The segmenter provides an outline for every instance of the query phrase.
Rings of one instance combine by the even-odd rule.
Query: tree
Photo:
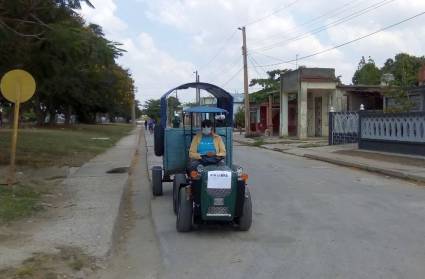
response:
[[[252,79],[250,83],[250,87],[257,85],[258,85],[262,88],[258,91],[251,94],[250,95],[250,101],[259,103],[266,102],[268,98],[268,94],[273,94],[273,96],[277,96],[279,94],[280,90],[280,75],[283,73],[288,71],[287,69],[283,70],[275,69],[277,70],[267,71],[268,77],[264,79]]]
[[[409,87],[417,85],[417,76],[420,68],[425,62],[425,56],[419,57],[413,56],[405,53],[401,53],[396,55],[394,59],[391,58],[387,60],[381,70],[383,74],[384,73],[391,73],[394,77],[394,85],[406,87]]]
[[[76,113],[80,121],[90,123],[95,120],[96,113],[108,113],[112,118],[118,115],[129,119],[135,92],[133,80],[129,71],[117,65],[116,59],[124,53],[119,44],[106,39],[101,27],[94,24],[87,24],[74,10],[81,8],[81,2],[93,7],[89,0],[28,0],[14,1],[0,0],[0,75],[13,68],[19,68],[27,70],[32,73],[37,81],[37,93],[27,107],[38,114],[38,122],[42,124],[47,114],[54,115],[58,113],[64,113],[68,123],[71,113]]]
[[[240,106],[237,111],[235,115],[235,124],[237,128],[241,128],[245,126],[245,111],[243,107],[241,106]]]
[[[151,100],[146,101],[144,105],[143,114],[144,114],[153,119],[158,120],[160,119],[160,100],[150,99]]]
[[[381,80],[381,73],[380,69],[376,66],[374,61],[370,56],[369,58],[367,62],[366,62],[364,57],[362,57],[359,63],[358,68],[354,75],[352,80],[353,84],[358,85],[379,85]]]

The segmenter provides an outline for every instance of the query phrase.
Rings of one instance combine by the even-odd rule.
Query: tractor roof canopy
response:
[[[184,110],[185,113],[212,113],[216,114],[223,113],[227,114],[228,113],[227,110],[221,109],[221,108],[205,106],[199,106],[195,107],[191,107],[187,109]]]
[[[180,90],[192,88],[198,88],[206,91],[213,95],[217,100],[217,108],[221,109],[226,111],[229,115],[226,120],[228,126],[233,126],[233,96],[229,93],[223,89],[215,85],[207,83],[200,82],[194,83],[190,83],[184,84],[170,90],[161,97],[161,110],[160,108],[161,118],[160,123],[162,127],[166,127],[167,117],[167,97],[176,90]]]

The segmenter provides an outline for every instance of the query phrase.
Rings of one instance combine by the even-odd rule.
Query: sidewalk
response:
[[[101,258],[108,255],[113,245],[116,222],[119,216],[122,197],[128,182],[128,170],[133,160],[139,139],[140,128],[133,131],[130,135],[122,139],[112,148],[83,165],[74,173],[64,180],[60,186],[70,202],[57,210],[56,217],[49,220],[28,239],[18,248],[0,247],[0,254],[9,255],[5,257],[0,257],[0,267],[15,265],[32,256],[35,252],[54,253],[58,247],[77,247],[83,249],[88,255]],[[124,168],[122,173],[107,173],[114,168]]]
[[[362,150],[358,150],[357,144],[328,146],[326,139],[315,139],[303,140],[272,138],[262,140],[245,138],[241,135],[234,133],[234,141],[241,144],[252,145],[271,150],[293,155],[327,162],[333,164],[356,168],[402,179],[406,179],[415,181],[425,183],[425,158],[418,156],[411,156],[380,152],[375,152]]]

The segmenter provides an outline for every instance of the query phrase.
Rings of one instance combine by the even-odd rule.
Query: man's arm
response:
[[[221,157],[225,157],[226,155],[226,149],[222,139],[221,136],[217,135],[216,141],[217,139],[218,143],[218,151],[216,155],[217,156]]]
[[[201,156],[197,151],[200,140],[199,135],[196,135],[193,139],[190,147],[189,154],[189,158],[197,160],[200,160],[201,158]]]

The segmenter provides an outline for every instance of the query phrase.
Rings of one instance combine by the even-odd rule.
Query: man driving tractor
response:
[[[196,134],[192,140],[189,152],[189,157],[191,160],[190,164],[192,169],[197,167],[200,163],[202,156],[206,156],[210,158],[215,157],[226,157],[226,149],[221,137],[213,132],[212,127],[212,122],[207,119],[202,121],[201,125],[202,129],[200,133]]]

